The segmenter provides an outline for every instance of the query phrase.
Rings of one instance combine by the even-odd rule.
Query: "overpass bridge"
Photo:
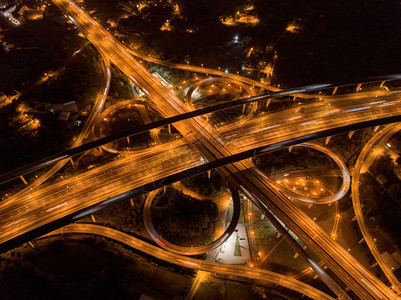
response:
[[[181,133],[208,161],[208,168],[200,166],[188,169],[188,164],[183,171],[147,183],[143,182],[133,189],[108,198],[99,207],[105,207],[113,203],[168,183],[180,177],[194,174],[197,168],[201,168],[199,172],[218,167],[221,174],[237,185],[260,208],[266,207],[280,219],[318,255],[358,296],[364,299],[392,299],[395,294],[375,278],[341,247],[333,241],[315,224],[289,201],[267,184],[261,181],[253,170],[253,165],[242,159],[281,147],[316,138],[323,134],[329,135],[365,126],[373,126],[391,122],[398,122],[401,112],[399,100],[387,99],[383,102],[364,106],[353,104],[347,108],[329,110],[313,119],[315,123],[300,116],[285,118],[281,121],[285,128],[281,128],[280,133],[275,130],[267,130],[271,143],[262,147],[251,146],[251,150],[239,151],[234,147],[224,144],[217,131],[206,124],[198,117],[179,122],[176,126]],[[123,72],[127,74],[164,113],[166,118],[187,112],[177,98],[159,83],[139,64],[127,55],[123,47],[71,2],[63,1],[53,1],[61,8],[68,12],[92,42],[97,44]],[[26,225],[26,216],[7,224],[9,226],[25,224],[24,229],[13,230],[17,237],[22,237],[28,232],[37,234],[39,230],[47,230],[52,226],[58,225],[84,216],[82,206],[70,206],[62,203],[44,210],[39,207],[32,207],[39,218]],[[96,209],[92,206],[84,212],[90,213]],[[294,133],[290,125],[300,127]],[[277,132],[275,138],[271,137],[272,132]],[[16,210],[16,204],[12,203],[11,208]],[[281,130],[287,130],[285,136]],[[52,221],[47,217],[52,214]],[[3,213],[8,208],[3,207]]]

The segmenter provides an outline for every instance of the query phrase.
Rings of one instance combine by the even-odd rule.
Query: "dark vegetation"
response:
[[[133,208],[129,201],[124,202],[110,207],[106,209],[101,211],[96,215],[96,219],[99,223],[136,236],[142,236],[141,238],[143,239],[143,232],[144,228],[143,219],[143,205],[146,197],[146,193],[142,195],[138,196],[133,199],[134,204]]]
[[[210,180],[207,173],[203,173],[199,175],[187,178],[181,181],[184,186],[190,190],[198,194],[203,195],[213,196],[221,193],[227,189],[224,179],[214,170],[212,170],[210,176]]]
[[[372,174],[362,174],[361,179],[360,191],[361,195],[361,201],[364,205],[364,216],[368,220],[369,227],[377,230],[377,226],[382,229],[390,235],[392,241],[398,245],[401,245],[401,239],[400,235],[401,225],[400,219],[401,211],[401,182],[395,173],[395,169],[396,167],[391,157],[387,154],[378,157],[370,168]],[[387,182],[378,183],[377,178],[382,174]],[[375,179],[372,175],[376,177]]]
[[[171,243],[183,246],[195,246],[207,244],[213,241],[216,226],[218,219],[218,210],[216,204],[209,200],[199,200],[184,194],[174,189],[169,188],[166,193],[162,194],[155,200],[158,205],[163,205],[163,207],[152,207],[152,220],[156,230],[161,236]]]
[[[178,2],[182,18],[172,18],[172,8],[168,5],[151,6],[143,9],[141,13],[120,20],[116,28],[120,33],[129,35],[135,34],[135,42],[141,46],[140,50],[147,54],[157,55],[169,60],[180,62],[189,54],[193,64],[214,67],[228,67],[233,71],[239,70],[244,51],[247,47],[256,46],[263,49],[268,45],[273,45],[278,55],[278,60],[273,73],[273,83],[279,83],[283,88],[319,82],[352,82],[368,76],[399,73],[399,66],[393,62],[400,60],[401,52],[397,37],[401,37],[401,28],[397,25],[401,15],[401,7],[395,1],[345,1],[325,2],[314,0],[306,3],[297,1],[257,0],[253,1],[255,14],[260,18],[260,23],[254,27],[244,25],[229,27],[220,23],[219,17],[232,15],[250,2],[245,0],[225,1],[197,1],[183,0]],[[115,5],[120,1],[97,1],[91,0],[84,3],[91,8],[95,7],[102,15],[118,20],[117,15],[125,12]],[[291,21],[295,21],[302,27],[299,32],[293,34],[284,30]],[[170,25],[175,28],[171,31],[161,31],[160,27],[167,19],[171,19]],[[240,43],[228,47],[226,43],[232,41],[234,35],[240,36]],[[242,42],[243,37],[250,37],[250,42]],[[194,29],[193,33],[186,32],[187,29]]]
[[[391,1],[350,1],[342,0],[333,2],[311,1],[307,2],[289,1],[281,2],[293,16],[296,11],[295,17],[300,18],[303,30],[296,34],[286,33],[276,46],[279,58],[277,66],[274,72],[274,82],[281,83],[284,87],[298,86],[310,83],[323,82],[352,82],[370,76],[399,73],[399,66],[393,62],[400,61],[401,55],[400,46],[396,37],[401,37],[401,30],[398,25],[401,14],[401,9],[398,3]],[[268,9],[268,3],[279,1],[257,1],[265,2]]]
[[[123,73],[117,68],[113,65],[112,70],[112,74],[111,78],[110,87],[107,99],[107,104],[112,104],[119,100],[128,100],[133,98],[133,87],[130,82],[127,76]]]
[[[175,266],[161,261],[161,266],[155,265],[160,261],[147,255],[141,256],[130,251],[119,244],[99,237],[63,236],[65,237],[35,242],[38,249],[34,250],[19,248],[8,254],[8,259],[4,254],[1,258],[2,268],[0,286],[0,293],[4,299],[132,299],[139,299],[141,292],[158,299],[166,299],[183,292],[192,271]],[[160,289],[150,289],[151,285],[160,287]]]
[[[171,68],[153,64],[149,63],[149,70],[151,73],[156,72],[163,75],[164,78],[170,83],[176,85],[180,83],[183,79],[187,79],[191,78],[189,72]]]
[[[245,97],[246,92],[242,91],[243,92],[235,94],[227,93],[215,93],[193,100],[193,106],[197,109],[204,107],[210,106],[216,104],[230,101],[236,99]],[[232,123],[237,121],[240,117],[244,115],[242,112],[242,106],[238,106],[236,107],[227,109],[216,112],[209,114],[208,120],[212,125],[217,126]],[[204,87],[205,91],[209,87]],[[217,87],[220,88],[219,84],[217,84]]]
[[[118,111],[118,113],[109,116],[109,121],[103,122],[102,126],[103,130],[103,135],[106,136],[121,132],[125,130],[129,127],[136,127],[140,126],[144,124],[140,111],[134,105],[130,108],[123,108]],[[128,147],[128,148],[137,150],[140,149],[144,149],[151,146],[154,142],[151,136],[149,131],[147,131],[130,137],[130,143],[125,139],[114,142],[114,146],[120,149]],[[155,117],[153,114],[153,118]]]
[[[72,135],[78,131],[66,130],[65,125],[59,121],[55,116],[32,113],[34,117],[40,120],[40,126],[35,135],[25,134],[24,135],[17,131],[22,125],[13,125],[13,119],[18,115],[16,102],[0,109],[0,155],[1,159],[0,168],[0,172],[3,173],[19,167],[27,163],[32,162],[65,149],[72,144]]]
[[[75,50],[79,49],[83,43],[83,39],[77,37],[77,31],[71,26],[66,23],[62,25],[54,19],[63,17],[54,6],[50,6],[43,19],[28,22],[18,27],[5,31],[1,31],[3,36],[2,40],[15,45],[15,47],[7,53],[0,51],[0,73],[8,76],[2,76],[0,83],[0,91],[8,93],[16,89],[29,88],[29,85],[35,83],[46,72],[50,70],[56,70],[63,66],[67,58],[71,56]],[[18,46],[22,48],[17,50]]]
[[[373,128],[367,128],[365,129],[356,131],[350,139],[348,137],[348,133],[339,135],[332,136],[329,144],[325,146],[339,156],[347,166],[349,169],[353,167],[359,154],[366,143],[372,136],[376,132],[374,132]],[[325,145],[325,139],[321,139],[314,142],[321,145]]]
[[[60,22],[63,18],[54,7],[50,6],[43,19],[34,21],[28,21],[19,27],[2,32],[4,40],[16,46],[8,52],[0,54],[0,72],[8,76],[3,76],[0,82],[0,90],[9,93],[16,89],[23,92],[21,97],[0,109],[0,139],[1,151],[0,171],[2,173],[61,151],[71,146],[74,138],[82,128],[73,123],[76,118],[84,123],[86,117],[77,114],[68,121],[58,121],[58,113],[52,113],[43,106],[45,102],[54,104],[75,101],[79,110],[88,107],[93,104],[96,93],[99,88],[99,75],[98,56],[93,48],[89,45],[72,58],[72,54],[87,43],[77,35],[77,31],[71,26]],[[26,130],[22,127],[29,121],[19,121],[22,115],[18,109],[20,104],[24,104],[26,108],[25,115],[30,119],[36,120],[40,126],[35,130]],[[42,84],[38,84],[38,80],[44,77],[44,73],[52,73],[58,71],[57,75],[51,77]]]
[[[243,116],[242,112],[242,108],[241,106],[237,106],[237,107],[227,109],[216,112],[210,114],[209,119],[208,118],[209,123],[217,127],[225,124],[229,124],[233,123],[237,121]]]
[[[329,170],[334,170],[338,169],[335,163],[326,155],[313,149],[297,147],[294,147],[290,153],[287,149],[280,150],[267,154],[252,158],[255,165],[268,175],[273,175],[297,170],[312,169],[323,168]]]
[[[47,82],[35,88],[25,95],[24,98],[32,99],[32,102],[65,103],[66,102],[75,101],[79,111],[84,109],[93,105],[95,101],[96,95],[100,88],[100,76],[101,72],[100,67],[100,57],[96,49],[90,44],[83,45],[83,50],[73,57],[68,58],[59,76],[54,76]]]

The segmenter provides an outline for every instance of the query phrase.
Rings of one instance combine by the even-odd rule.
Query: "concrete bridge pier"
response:
[[[350,131],[348,135],[348,138],[351,139],[355,131]]]
[[[25,185],[27,185],[28,184],[24,177],[23,176],[22,174],[21,176],[19,176],[21,180],[22,180]]]

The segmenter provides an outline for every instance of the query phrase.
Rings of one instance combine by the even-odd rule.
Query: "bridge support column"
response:
[[[326,137],[325,144],[327,146],[331,138],[331,136],[327,136],[329,137]]]
[[[30,241],[29,240],[28,244],[33,250],[35,248],[33,243]]]
[[[350,131],[348,135],[348,138],[351,139],[355,131]]]
[[[356,88],[356,92],[359,92],[361,89],[362,83],[359,83]]]
[[[374,130],[375,133],[379,128],[381,126],[377,125],[379,126],[375,126],[373,130]]]
[[[208,179],[210,179],[211,175],[211,170],[208,170],[207,175],[208,175]]]
[[[312,206],[311,202],[309,205],[308,203],[308,208],[309,210]]]
[[[389,92],[390,92],[388,88],[388,87],[385,86],[386,81],[384,81],[386,80],[382,81],[379,87],[379,91],[380,89],[384,89],[388,91]]]
[[[318,275],[315,275],[313,278],[315,281],[318,277]]]
[[[362,244],[365,240],[364,236],[362,239],[358,241],[358,244]]]
[[[330,207],[332,203],[331,201],[330,203],[328,203],[329,208]]]
[[[281,237],[281,233],[279,232],[278,231],[276,238],[280,238]]]
[[[131,207],[135,207],[134,202],[132,197],[130,200]]]
[[[295,259],[299,256],[298,252],[296,252],[294,256],[294,260]]]
[[[129,136],[126,137],[128,145],[130,145],[130,140]]]
[[[334,87],[332,94],[333,97],[336,93],[338,89],[337,85],[336,87]]]
[[[28,184],[24,177],[23,176],[22,174],[21,176],[19,176],[21,180],[22,180],[25,185],[27,185]]]
[[[74,162],[71,156],[69,159],[69,160],[72,166],[73,164],[74,166]]]
[[[288,149],[289,151],[290,154],[293,148],[293,145],[291,145],[291,147],[290,145]]]
[[[266,106],[266,108],[270,105],[271,101],[271,99],[270,97],[267,101]]]
[[[293,94],[293,101],[296,101],[297,97],[296,93],[294,96]]]
[[[91,213],[91,218],[94,223],[96,223],[96,220],[94,215],[92,214]]]
[[[357,217],[355,215],[352,219],[352,221],[356,221],[357,219]]]
[[[168,131],[170,135],[171,133],[171,124],[168,124]]]
[[[243,104],[242,107],[242,114],[244,114],[246,110],[246,104]]]

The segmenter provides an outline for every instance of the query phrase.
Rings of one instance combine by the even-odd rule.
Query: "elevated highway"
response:
[[[250,171],[252,174],[252,164],[248,162],[240,162],[222,167],[218,170],[221,175],[235,181],[238,186],[242,186],[244,193],[251,190],[258,196],[250,198],[257,203],[262,202],[266,206],[270,204],[269,208],[280,220],[288,219],[288,214],[293,210],[292,219],[293,223],[290,225],[285,222],[290,229],[305,242],[304,238],[311,239],[308,245],[337,275],[342,280],[361,298],[372,299],[376,297],[388,297],[393,296],[393,292],[389,290],[384,284],[365,269],[343,249],[337,244],[333,244],[329,236],[322,231],[314,222],[307,217],[289,201],[264,183],[264,186],[257,186],[254,181],[249,181]],[[110,58],[136,85],[140,87],[147,97],[157,105],[164,117],[169,117],[186,112],[184,105],[180,100],[150,74],[140,63],[128,56],[124,47],[88,16],[72,1],[53,0],[54,3],[69,14],[69,18],[79,27],[92,43],[97,44]],[[225,145],[215,130],[199,118],[179,122],[175,126],[182,135],[209,161],[226,157],[236,152],[235,148],[229,145]],[[282,210],[282,201],[287,205],[288,209]]]
[[[59,229],[48,234],[47,236],[66,234],[92,234],[102,236],[119,242],[132,248],[157,258],[173,264],[192,269],[205,271],[215,273],[236,276],[253,279],[268,284],[277,284],[284,287],[314,299],[320,299],[335,300],[332,297],[302,282],[287,276],[268,271],[249,267],[228,265],[196,259],[172,253],[143,241],[132,236],[114,229],[99,225],[94,224],[76,223]]]
[[[313,250],[341,279],[363,299],[372,299],[378,297],[391,299],[394,294],[385,285],[375,278],[344,250],[335,243],[311,220],[303,214],[280,194],[271,189],[266,183],[261,181],[252,170],[253,165],[247,161],[239,163],[235,163],[220,169],[224,176],[231,178],[256,203],[265,205]],[[185,112],[181,102],[174,97],[171,93],[152,78],[150,78],[144,69],[124,53],[124,49],[115,41],[100,29],[100,34],[97,30],[98,25],[93,23],[85,14],[76,7],[71,9],[72,4],[61,1],[53,1],[69,11],[73,19],[77,20],[87,28],[93,28],[89,31],[84,31],[89,38],[95,36],[94,43],[98,42],[108,54],[113,62],[119,66],[124,73],[128,74],[148,95],[164,113],[167,118]],[[239,152],[233,147],[225,147],[217,132],[198,118],[194,120],[188,120],[175,125],[191,144],[193,144],[210,163],[208,167],[219,166],[214,161],[225,164],[230,161],[227,157],[241,158],[244,152]],[[342,126],[342,129],[349,129],[356,125],[361,126],[383,122],[398,120],[399,115],[393,116],[387,112],[385,117],[347,126]],[[334,133],[339,128],[332,125],[321,129],[320,133],[315,127],[314,132],[303,136],[316,137],[323,133]],[[255,148],[246,154],[253,153],[262,153],[261,149]],[[289,139],[286,135],[287,140],[291,143],[302,140],[302,138]],[[287,145],[285,141],[275,143],[276,147]],[[105,34],[108,40],[103,42]],[[59,207],[53,209],[59,211]],[[253,182],[248,180],[254,178]],[[161,179],[166,183],[166,179]]]

